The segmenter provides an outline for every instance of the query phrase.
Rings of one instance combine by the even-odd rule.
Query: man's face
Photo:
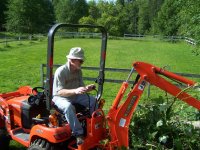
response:
[[[82,65],[84,61],[80,59],[71,59],[71,63],[70,63],[73,70],[77,70],[81,69],[81,65]]]

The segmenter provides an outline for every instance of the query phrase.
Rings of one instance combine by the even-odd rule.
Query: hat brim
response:
[[[69,59],[77,59],[84,60],[84,58],[76,57],[68,55],[66,57]]]

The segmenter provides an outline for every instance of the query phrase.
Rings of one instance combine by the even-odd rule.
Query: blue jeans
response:
[[[74,106],[72,105],[77,103],[82,105],[86,107],[88,107],[89,105],[89,100],[90,98],[90,112],[91,116],[92,114],[98,107],[98,103],[97,105],[96,100],[93,96],[89,96],[85,94],[79,94],[81,95],[76,95],[72,97],[68,98],[64,97],[54,96],[53,101],[58,108],[58,109],[64,113],[66,119],[69,124],[72,131],[72,135],[74,136],[83,135],[83,129],[79,121],[76,116],[76,111]]]

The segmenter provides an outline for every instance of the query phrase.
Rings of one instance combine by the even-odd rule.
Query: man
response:
[[[65,56],[68,58],[67,64],[63,65],[57,69],[54,75],[53,92],[53,100],[54,104],[58,107],[59,110],[63,112],[69,124],[72,131],[72,135],[76,136],[77,141],[77,145],[79,145],[83,143],[84,142],[83,137],[83,129],[79,121],[76,116],[75,107],[72,105],[77,103],[87,107],[90,103],[90,114],[96,109],[96,101],[94,97],[93,98],[91,95],[89,99],[88,97],[85,93],[90,91],[94,89],[94,84],[89,85],[85,86],[83,82],[82,75],[81,66],[83,63],[85,58],[84,57],[84,52],[82,48],[79,47],[75,47],[70,49],[69,55]]]

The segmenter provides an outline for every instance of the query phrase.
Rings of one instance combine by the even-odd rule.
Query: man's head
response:
[[[78,47],[75,47],[71,48],[69,53],[66,57],[68,58],[68,62],[69,61],[72,68],[72,70],[76,70],[81,68],[82,63],[83,63],[85,58],[84,56],[84,52],[82,48]]]
[[[79,59],[84,61],[85,57],[84,56],[84,52],[82,48],[80,47],[75,47],[71,48],[69,53],[66,57],[69,59]]]

